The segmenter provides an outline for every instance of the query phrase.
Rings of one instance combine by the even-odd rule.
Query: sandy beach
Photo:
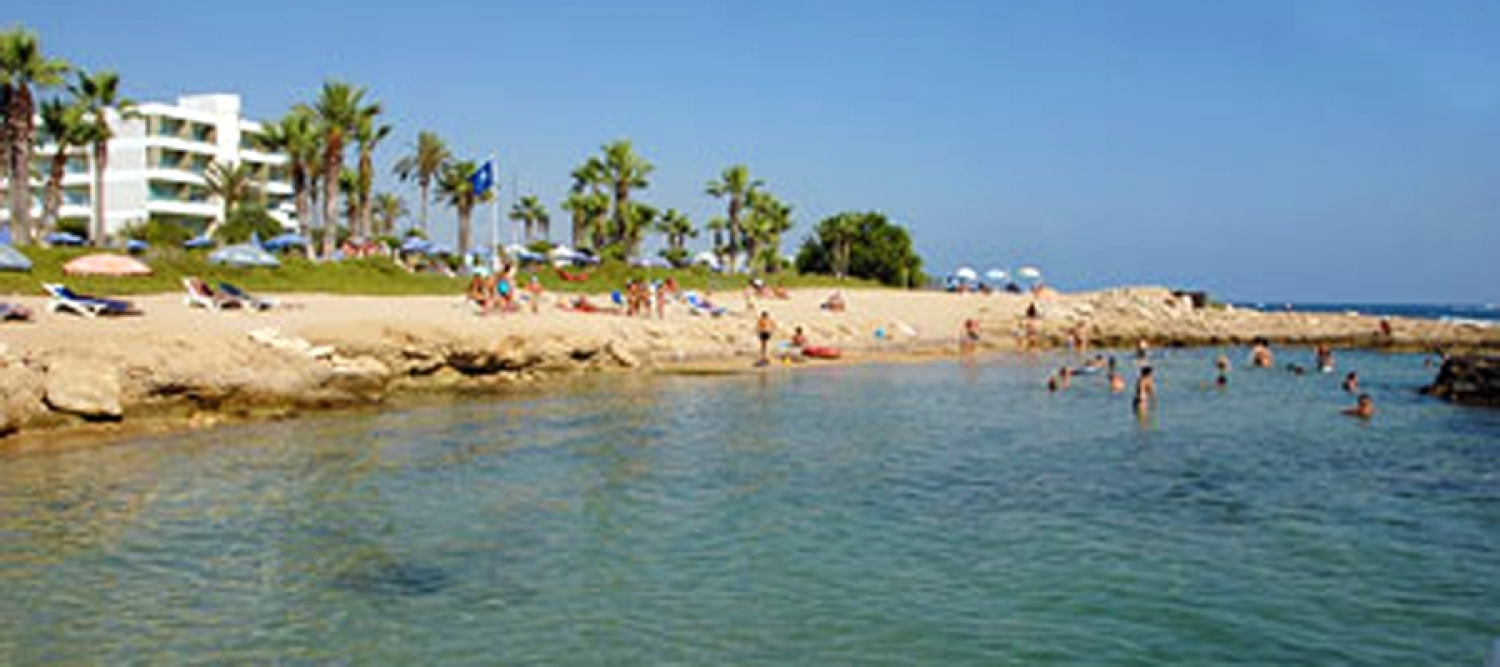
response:
[[[175,427],[216,423],[228,419],[291,415],[305,410],[372,405],[402,392],[472,392],[531,386],[561,374],[624,369],[691,371],[750,370],[756,354],[754,314],[767,310],[779,325],[773,349],[783,348],[794,327],[803,327],[811,344],[840,348],[845,363],[906,357],[955,357],[957,336],[964,319],[977,318],[982,329],[981,353],[1064,346],[1075,331],[1096,347],[1127,347],[1145,338],[1155,345],[1240,345],[1261,336],[1280,346],[1318,343],[1408,350],[1500,348],[1500,328],[1417,320],[1395,320],[1392,337],[1381,336],[1376,318],[1351,314],[1266,313],[1230,308],[1197,308],[1159,288],[1134,288],[1042,297],[869,290],[847,291],[848,311],[836,314],[819,308],[828,290],[793,291],[787,299],[754,299],[737,292],[713,296],[730,311],[720,318],[692,314],[684,304],[668,304],[664,318],[566,312],[550,294],[539,311],[479,315],[459,297],[370,297],[284,295],[270,312],[212,311],[188,307],[178,295],[137,298],[141,316],[91,319],[48,312],[45,298],[19,299],[38,314],[33,322],[0,326],[0,381],[7,389],[0,407],[0,433],[82,429],[105,434],[145,423]],[[1034,343],[1026,343],[1026,310],[1037,303]]]

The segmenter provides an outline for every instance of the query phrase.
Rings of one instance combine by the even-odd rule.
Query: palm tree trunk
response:
[[[738,195],[732,195],[729,206],[727,233],[728,238],[727,255],[725,263],[729,273],[734,273],[737,268],[739,247],[741,243],[740,236],[740,217],[743,205]]]
[[[338,178],[341,165],[334,152],[330,151],[325,159],[324,182],[322,208],[322,227],[323,231],[322,248],[322,258],[326,260],[332,257],[336,246],[337,226],[336,206],[337,202]]]
[[[472,238],[471,218],[472,210],[470,207],[463,207],[458,210],[459,218],[458,241],[458,252],[460,256],[466,256],[469,250]]]
[[[43,220],[42,225],[44,229],[55,229],[59,218],[62,196],[62,180],[65,175],[67,156],[66,146],[60,145],[57,153],[52,157],[49,167],[49,175],[44,196]]]
[[[9,89],[10,103],[6,120],[8,145],[7,161],[9,168],[9,204],[11,216],[12,243],[22,244],[31,242],[30,215],[31,202],[30,185],[30,157],[32,150],[32,115],[34,111],[29,87],[13,86]]]
[[[420,220],[421,230],[425,236],[428,232],[428,211],[430,195],[430,179],[423,178],[419,180],[419,187],[421,199]]]
[[[294,186],[294,203],[299,233],[306,242],[304,250],[310,260],[313,253],[310,242],[310,233],[309,218],[311,212],[308,189],[309,185],[304,176]]]
[[[101,245],[104,241],[106,233],[105,206],[105,175],[108,165],[108,142],[96,142],[94,146],[95,162],[94,185],[94,226],[91,241],[96,245]]]

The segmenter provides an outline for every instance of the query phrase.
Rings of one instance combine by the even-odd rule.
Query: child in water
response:
[[[1154,379],[1154,368],[1145,365],[1141,370],[1137,380],[1133,405],[1138,414],[1146,414],[1156,399],[1156,391]]]

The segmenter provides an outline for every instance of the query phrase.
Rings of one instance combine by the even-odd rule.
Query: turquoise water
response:
[[[1212,390],[1209,352],[1178,352],[1159,361],[1163,406],[1144,424],[1095,377],[1079,378],[1069,391],[1050,396],[1041,385],[1055,359],[837,368],[726,378],[605,378],[542,398],[471,402],[221,429],[82,451],[0,456],[0,664],[302,662],[417,664],[973,664],[1262,664],[1477,665],[1500,632],[1500,412],[1458,408],[1413,395],[1432,374],[1419,357],[1342,353],[1341,367],[1357,367],[1380,412],[1370,424],[1337,415],[1349,402],[1334,376],[1236,370],[1226,391]]]

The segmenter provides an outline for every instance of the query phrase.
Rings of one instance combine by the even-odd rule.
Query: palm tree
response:
[[[448,162],[438,180],[439,194],[447,204],[455,208],[458,215],[458,231],[457,250],[460,255],[467,255],[470,249],[472,238],[472,212],[478,204],[489,201],[497,192],[498,188],[492,187],[482,196],[476,194],[473,187],[472,177],[478,169],[478,165],[471,161]]]
[[[359,175],[355,169],[345,167],[340,171],[338,179],[338,191],[342,193],[344,207],[345,227],[350,235],[354,235],[358,219],[360,195],[359,188]],[[338,234],[335,232],[335,242]]]
[[[394,233],[400,219],[409,216],[409,212],[403,199],[395,193],[380,193],[375,195],[372,201],[372,226],[370,230],[371,236],[388,236]]]
[[[728,222],[725,218],[719,217],[714,217],[709,220],[705,227],[711,234],[711,250],[714,255],[718,257],[721,264],[726,260],[727,248],[724,243],[724,233],[728,227]]]
[[[364,237],[370,235],[370,204],[373,188],[374,169],[373,162],[373,150],[392,133],[392,126],[377,123],[376,118],[381,112],[381,105],[373,104],[364,109],[355,128],[354,137],[358,145],[358,151],[357,230],[352,230],[359,236]]]
[[[621,140],[602,146],[603,156],[597,167],[585,165],[592,169],[598,169],[613,198],[613,207],[611,215],[613,241],[626,246],[627,256],[632,252],[632,244],[625,242],[631,235],[627,233],[632,225],[639,223],[638,213],[632,212],[630,197],[634,190],[646,189],[649,185],[647,178],[654,169],[653,165],[635,153],[630,140]]]
[[[733,271],[742,243],[741,238],[744,232],[742,214],[750,196],[764,186],[764,182],[751,177],[747,167],[743,165],[734,165],[725,169],[718,180],[710,181],[706,187],[706,194],[718,198],[727,198],[727,225],[726,229],[728,237],[727,249],[728,269]]]
[[[596,250],[603,245],[601,241],[604,233],[604,224],[609,208],[609,197],[602,192],[584,193],[574,192],[564,202],[561,207],[572,215],[572,228],[571,232],[572,242],[575,248],[591,246]]]
[[[85,108],[91,122],[94,159],[94,189],[93,196],[94,218],[91,236],[95,243],[103,242],[106,233],[105,206],[105,174],[108,167],[109,143],[115,134],[108,121],[111,112],[124,116],[133,114],[134,102],[121,96],[119,89],[120,76],[114,71],[101,71],[91,75],[79,71],[73,93]]]
[[[825,224],[825,241],[831,245],[831,263],[836,277],[842,279],[848,276],[850,268],[850,259],[853,241],[859,237],[859,220],[857,216],[839,215]]]
[[[544,241],[549,235],[550,216],[545,208],[535,196],[528,195],[520,198],[513,206],[509,214],[510,219],[523,224],[526,241],[530,244],[534,239],[535,231],[540,230]]]
[[[762,270],[773,273],[779,264],[781,236],[792,227],[792,207],[782,202],[768,192],[755,190],[748,199],[750,213],[744,222],[743,237],[749,266],[753,267],[756,262],[760,262]]]
[[[342,81],[332,80],[324,83],[318,98],[313,105],[300,107],[316,119],[319,134],[322,140],[322,198],[323,254],[324,258],[332,256],[336,241],[336,225],[335,210],[343,167],[346,144],[364,112],[363,99],[367,90]]]
[[[221,201],[222,211],[221,216],[210,225],[204,235],[212,237],[220,226],[226,223],[243,202],[256,190],[255,175],[254,169],[248,163],[240,162],[231,164],[215,161],[209,165],[205,177],[207,188],[210,195],[216,197]]]
[[[688,252],[685,246],[687,238],[697,238],[698,231],[687,216],[674,209],[669,209],[657,220],[657,230],[666,236],[668,247],[659,254],[674,266],[679,267],[686,265],[688,258]]]
[[[312,200],[316,194],[317,168],[321,154],[321,137],[316,126],[315,118],[304,109],[292,109],[280,121],[265,128],[265,141],[287,155],[290,179],[294,194],[294,202],[300,235],[305,239],[310,238],[313,209]],[[314,250],[310,244],[305,247],[310,259]]]
[[[657,209],[644,203],[632,202],[628,207],[624,220],[624,226],[619,231],[619,238],[618,242],[627,260],[635,257],[646,232],[656,228],[660,213]]]
[[[76,104],[70,104],[58,99],[43,102],[42,111],[43,135],[55,145],[57,151],[50,156],[48,176],[44,192],[43,229],[55,229],[58,222],[62,200],[62,182],[66,173],[66,166],[71,148],[87,145],[90,140],[90,126],[86,121],[82,107]]]
[[[441,138],[435,133],[424,131],[419,133],[417,141],[410,154],[400,158],[394,165],[394,172],[402,182],[416,181],[420,191],[420,226],[425,233],[428,229],[428,205],[431,200],[431,187],[436,179],[442,174],[446,164],[452,159],[452,155]]]
[[[0,130],[5,148],[6,173],[10,178],[9,191],[10,222],[13,242],[18,244],[31,242],[31,164],[35,127],[35,104],[33,89],[44,89],[61,86],[70,67],[65,61],[47,58],[42,52],[39,38],[33,33],[18,27],[0,34],[0,97],[5,101],[5,123]]]

